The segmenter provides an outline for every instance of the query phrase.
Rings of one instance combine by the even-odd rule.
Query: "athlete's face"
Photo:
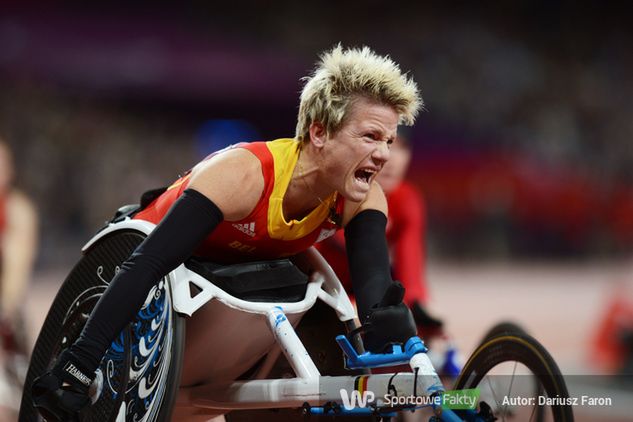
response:
[[[390,152],[390,158],[376,178],[376,180],[381,186],[384,192],[388,194],[391,192],[401,183],[405,176],[411,159],[411,150],[406,141],[397,137],[392,146]]]
[[[348,115],[343,125],[336,133],[325,136],[322,153],[323,161],[321,165],[326,183],[349,200],[356,202],[362,201],[368,193],[372,182],[385,163],[389,160],[390,153],[389,148],[396,136],[399,115],[392,107],[364,98],[358,98],[352,104]]]

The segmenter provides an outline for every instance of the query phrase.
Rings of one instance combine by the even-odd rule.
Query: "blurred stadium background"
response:
[[[415,154],[410,176],[425,194],[428,208],[429,278],[433,296],[431,307],[444,318],[466,356],[491,323],[507,318],[520,322],[549,348],[565,373],[609,373],[613,368],[613,350],[601,351],[612,357],[590,360],[604,316],[616,300],[632,300],[631,250],[633,243],[633,35],[624,3],[552,1],[471,3],[434,6],[407,2],[393,6],[374,0],[362,2],[302,2],[248,3],[236,10],[226,5],[200,1],[182,4],[111,2],[99,5],[71,1],[55,7],[29,2],[5,1],[0,9],[0,130],[16,154],[18,185],[35,200],[41,215],[41,244],[29,310],[34,333],[42,320],[57,286],[77,259],[81,246],[121,205],[138,201],[141,191],[167,184],[207,152],[235,141],[293,136],[301,77],[310,70],[318,53],[340,41],[347,46],[367,45],[394,58],[420,85],[427,105],[413,131]]]

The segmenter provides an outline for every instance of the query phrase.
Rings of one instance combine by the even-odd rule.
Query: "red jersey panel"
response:
[[[343,204],[343,197],[335,193],[302,219],[287,221],[283,215],[282,202],[299,155],[299,142],[293,139],[280,139],[275,141],[238,144],[210,155],[207,160],[232,148],[243,148],[248,150],[260,160],[264,182],[264,188],[261,198],[251,213],[245,218],[238,221],[223,221],[216,228],[198,247],[194,255],[204,257],[219,263],[233,263],[287,257],[302,252],[317,242],[334,234],[340,228],[330,219],[332,211],[342,216]],[[190,173],[175,182],[160,196],[145,209],[138,213],[134,218],[148,221],[157,224],[168,211],[171,206],[187,187],[190,180]]]

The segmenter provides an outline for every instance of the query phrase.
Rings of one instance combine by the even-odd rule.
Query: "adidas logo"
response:
[[[255,237],[255,222],[250,222],[252,223],[247,223],[239,224],[235,223],[231,225],[240,231],[251,237]]]

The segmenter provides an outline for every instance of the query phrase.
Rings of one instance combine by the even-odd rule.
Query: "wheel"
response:
[[[173,311],[171,294],[167,276],[153,288],[134,320],[120,334],[111,345],[101,362],[90,390],[92,404],[79,415],[80,421],[161,421],[170,419],[171,411],[177,393],[184,342],[184,319]],[[52,304],[36,342],[27,374],[20,410],[19,421],[36,421],[41,419],[32,405],[30,390],[33,380],[50,368],[58,355],[78,337],[92,310],[123,262],[142,241],[146,235],[132,230],[121,230],[107,235],[90,248],[77,264],[62,285]]]
[[[480,408],[490,407],[493,416],[503,420],[518,420],[522,421],[533,420],[573,421],[573,412],[568,400],[569,396],[562,374],[552,357],[539,342],[527,334],[518,332],[514,333],[502,333],[483,342],[474,352],[464,367],[455,385],[454,390],[480,388]],[[541,386],[535,389],[534,385]]]

